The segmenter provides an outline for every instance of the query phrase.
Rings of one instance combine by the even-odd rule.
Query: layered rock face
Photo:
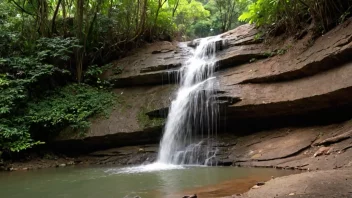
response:
[[[162,129],[161,129],[165,119],[161,118],[151,118],[146,114],[153,111],[169,105],[173,93],[175,88],[173,85],[165,85],[163,86],[146,86],[140,87],[118,88],[112,90],[117,94],[116,104],[110,110],[107,115],[101,115],[91,119],[91,125],[88,131],[82,135],[68,129],[62,131],[53,143],[55,149],[62,151],[66,151],[73,152],[73,151],[82,152],[91,151],[110,148],[123,146],[136,145],[147,143],[158,143],[160,138]],[[158,115],[162,114],[158,110]]]
[[[221,86],[217,95],[221,110],[221,131],[225,133],[224,140],[220,138],[218,146],[222,150],[218,159],[225,164],[316,168],[313,161],[322,156],[335,156],[333,155],[320,155],[313,159],[310,166],[301,163],[316,153],[321,146],[334,148],[332,153],[347,157],[337,167],[346,166],[351,163],[350,155],[352,142],[349,134],[340,140],[322,144],[318,142],[347,133],[352,129],[351,119],[352,100],[352,18],[314,41],[309,33],[301,39],[287,38],[265,42],[258,37],[258,32],[252,25],[243,25],[220,36],[225,41],[217,44],[217,71],[216,76]],[[104,77],[113,83],[119,100],[108,118],[101,117],[92,120],[92,126],[84,137],[72,136],[72,133],[64,131],[56,141],[58,147],[99,149],[122,146],[157,143],[160,138],[164,119],[177,86],[178,76],[177,71],[190,56],[192,51],[197,44],[197,40],[183,43],[157,42],[135,51],[132,55],[112,63],[114,67],[105,73]],[[299,163],[291,157],[308,158]],[[295,164],[288,164],[290,158]]]

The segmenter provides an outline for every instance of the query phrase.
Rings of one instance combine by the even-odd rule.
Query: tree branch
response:
[[[19,5],[16,1],[12,0],[10,1],[15,4],[17,8],[18,8],[23,12],[32,16],[37,16],[34,14],[29,12]]]

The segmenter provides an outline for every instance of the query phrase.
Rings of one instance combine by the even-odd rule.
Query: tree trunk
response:
[[[63,33],[64,37],[65,37],[67,33],[66,20],[66,14],[67,16],[66,9],[66,0],[63,0],[61,4],[62,8],[63,20]]]
[[[47,26],[48,14],[48,5],[46,1],[47,0],[38,0],[37,3],[37,21],[39,29],[39,31],[40,35],[44,36],[48,36],[48,32],[46,26]]]
[[[172,13],[172,17],[174,17],[176,12],[179,5],[180,0],[177,0],[177,1],[174,6],[173,9]]]
[[[55,10],[54,13],[52,20],[52,28],[51,30],[52,34],[56,33],[56,27],[55,22],[59,9],[60,5],[62,1],[63,0],[59,0],[58,2]]]
[[[160,10],[164,4],[165,4],[167,0],[158,0],[158,6],[155,17],[153,27],[151,30],[151,31],[156,29],[156,26],[157,20]]]
[[[77,27],[76,34],[77,38],[82,45],[83,41],[83,24],[84,6],[84,0],[77,0],[76,9],[77,7],[76,16],[77,16],[76,19]],[[76,48],[76,54],[75,52],[76,60],[76,75],[78,83],[81,83],[82,78],[83,62],[84,46],[82,50],[82,48]]]

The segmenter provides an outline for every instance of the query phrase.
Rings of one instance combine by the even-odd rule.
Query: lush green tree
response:
[[[195,34],[193,25],[197,23],[197,22],[206,21],[210,15],[210,12],[204,8],[203,4],[201,2],[192,0],[193,1],[181,0],[179,2],[178,8],[175,14],[175,21],[177,25],[178,29],[178,32],[179,36],[182,36],[183,40],[188,40],[188,37],[198,37]]]
[[[312,22],[320,33],[330,29],[345,19],[346,17],[351,15],[352,1],[350,0],[338,0],[334,1],[328,0],[299,0],[295,1],[287,0],[282,1],[280,0],[238,0],[243,3],[249,4],[246,10],[240,15],[239,20],[251,23],[254,23],[258,26],[262,26],[266,27],[270,26],[277,30],[278,29],[284,30],[280,32],[288,31],[295,32],[295,31],[308,23]]]
[[[210,13],[207,17],[200,20],[195,21],[190,27],[191,27],[188,31],[188,35],[195,37],[201,37],[214,35],[223,33],[242,24],[242,22],[239,22],[238,19],[239,16],[249,3],[247,2],[242,2],[239,0],[205,0],[201,2],[206,10]]]
[[[176,35],[186,40],[188,31],[196,21],[205,20],[209,17],[209,11],[205,10],[202,3],[195,0],[8,0],[0,2],[0,152],[11,152],[23,150],[41,143],[54,136],[65,127],[72,127],[76,129],[83,129],[89,126],[88,118],[102,111],[113,103],[115,97],[105,89],[110,85],[96,77],[104,70],[102,66],[113,58],[122,56],[133,47],[137,47],[146,42],[162,39],[170,39]]]

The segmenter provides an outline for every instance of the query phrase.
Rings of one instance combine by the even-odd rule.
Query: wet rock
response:
[[[229,47],[229,44],[228,39],[222,39],[220,37],[218,41],[215,41],[215,47],[216,51],[220,51],[225,49]],[[196,39],[187,43],[187,46],[194,48],[195,48],[199,45],[200,41],[200,39]]]
[[[57,165],[55,166],[57,167],[66,167],[66,164],[59,164]]]
[[[233,164],[233,160],[229,159],[221,159],[223,160],[219,160],[217,164],[217,165],[222,166],[231,166]]]
[[[260,186],[265,185],[265,182],[259,182],[255,185]]]
[[[333,148],[329,147],[322,147],[318,149],[319,150],[315,152],[313,156],[316,157],[323,155],[329,155],[331,152]]]
[[[262,186],[256,185],[255,185],[250,189],[257,189],[261,187]]]
[[[74,161],[70,161],[65,164],[69,165],[75,165],[75,162]]]
[[[6,170],[11,171],[17,171],[18,169],[19,168],[10,167]]]
[[[188,195],[181,197],[184,198],[197,198],[197,195],[195,194],[193,195]]]

